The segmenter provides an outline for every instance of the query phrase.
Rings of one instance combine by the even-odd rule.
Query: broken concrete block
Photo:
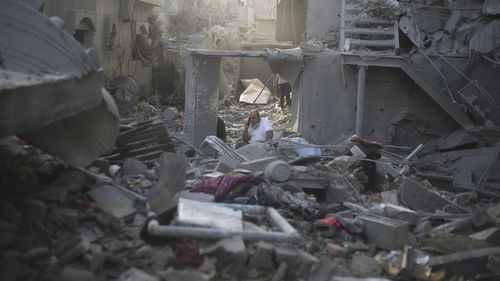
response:
[[[114,217],[118,219],[126,219],[131,217],[136,212],[136,208],[134,207],[134,203],[115,187],[110,185],[106,185],[90,190],[88,194],[96,203],[98,208]]]
[[[62,271],[58,279],[56,280],[65,281],[92,281],[97,277],[91,272],[86,270],[74,268],[66,266]]]
[[[470,238],[481,241],[485,241],[491,245],[495,246],[500,245],[500,228],[498,227],[493,227],[473,234],[469,236]]]
[[[136,268],[131,268],[122,274],[118,277],[117,281],[159,281],[159,278],[152,276],[148,274],[143,271]]]
[[[261,241],[259,241],[257,245],[257,249],[255,254],[250,258],[250,264],[249,262],[250,267],[255,268],[270,269],[274,268],[273,257],[274,250],[274,246],[271,244]]]
[[[245,245],[240,235],[235,237],[220,240],[214,245],[204,249],[200,249],[200,254],[204,254],[213,255],[217,257],[219,263],[224,264],[231,262],[244,263],[247,261],[247,253]]]
[[[409,231],[407,222],[378,216],[370,216],[362,215],[357,217],[364,222],[364,234],[369,243],[374,243],[377,247],[388,250],[400,249],[408,243],[408,233]]]
[[[354,276],[363,277],[367,277],[380,276],[382,272],[382,266],[377,263],[375,259],[369,256],[360,254],[358,255],[354,255],[351,262],[351,270]]]
[[[173,153],[163,153],[160,158],[159,162],[160,164],[159,171],[159,181],[158,186],[161,186],[167,189],[173,194],[181,191],[185,189],[186,173],[189,163],[184,155]]]
[[[399,201],[404,205],[414,210],[418,211],[422,211],[430,213],[433,213],[437,210],[441,210],[445,209],[446,212],[451,213],[458,213],[461,208],[452,202],[443,198],[438,194],[427,189],[416,182],[408,178],[405,178],[399,190]]]
[[[325,177],[321,177],[313,176],[306,174],[300,174],[302,175],[297,175],[293,176],[293,181],[297,183],[302,189],[321,190],[327,189],[330,185],[329,179]]]
[[[283,182],[289,180],[292,174],[292,171],[290,166],[287,162],[280,160],[271,163],[266,166],[264,170],[264,175],[269,179],[276,182]]]
[[[136,159],[132,158],[128,158],[124,163],[122,168],[122,172],[124,176],[134,175],[138,175],[142,174],[147,171],[147,166],[142,162]]]
[[[22,212],[25,218],[36,220],[40,221],[40,220],[44,219],[47,212],[47,208],[46,204],[41,201],[35,200],[30,200],[23,202],[22,208]]]
[[[408,222],[410,225],[414,225],[418,222],[419,218],[418,214],[414,211],[407,208],[406,208],[389,203],[385,204],[384,205],[384,215],[390,218],[396,219]]]
[[[213,227],[223,229],[242,231],[243,229],[243,218],[241,210],[236,210],[218,205],[213,203],[208,203],[181,198],[180,197],[178,205],[178,222],[182,224],[190,224]]]
[[[266,166],[271,163],[277,160],[278,160],[278,158],[274,156],[270,156],[272,157],[266,157],[249,161],[242,162],[238,164],[237,163],[237,168],[241,169],[245,169],[254,172],[263,171]]]
[[[381,196],[382,198],[381,203],[390,203],[395,205],[399,205],[400,204],[398,198],[397,190],[388,190],[390,191],[385,191],[381,192]]]
[[[210,273],[206,273],[195,270],[178,270],[171,267],[165,271],[158,274],[161,279],[164,280],[187,281],[207,281],[214,280],[216,274],[215,271],[211,271]]]

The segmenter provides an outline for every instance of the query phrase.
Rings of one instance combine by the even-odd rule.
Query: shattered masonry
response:
[[[246,1],[108,0],[74,1],[51,0],[3,0],[0,5],[0,34],[7,39],[0,43],[0,280],[154,280],[312,280],[316,281],[421,280],[498,280],[500,276],[500,92],[498,84],[500,59],[500,2],[496,0],[473,1],[313,0]],[[257,110],[272,123],[274,139],[238,147],[250,110]],[[291,100],[285,102],[282,89],[291,89]],[[284,79],[290,88],[280,88]]]

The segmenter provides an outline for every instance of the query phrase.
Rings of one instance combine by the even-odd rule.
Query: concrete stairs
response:
[[[500,108],[498,104],[487,91],[478,85],[476,81],[470,80],[457,66],[457,61],[442,57],[428,57],[424,52],[420,52],[406,57],[396,56],[379,56],[366,60],[355,54],[345,53],[343,55],[344,64],[353,65],[379,66],[386,67],[396,67],[401,69],[413,80],[460,125],[465,128],[469,128],[475,126],[500,126]]]
[[[393,51],[399,48],[398,25],[397,21],[378,18],[374,18],[368,14],[369,10],[364,8],[359,0],[342,0],[341,18],[340,45],[341,51],[352,51],[358,49],[368,49],[374,51]]]

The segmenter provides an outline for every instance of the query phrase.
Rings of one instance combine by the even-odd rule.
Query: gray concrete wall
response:
[[[131,76],[138,84],[146,95],[150,94],[151,90],[152,76],[152,67],[146,67],[141,62],[132,59],[132,49],[134,37],[133,25],[129,22],[124,22],[120,20],[120,0],[46,0],[44,8],[44,13],[48,16],[57,16],[64,20],[66,26],[72,26],[77,25],[82,17],[90,17],[96,29],[93,40],[93,46],[97,51],[104,69],[106,78],[111,81],[118,76]],[[133,17],[137,31],[142,24],[148,29],[150,27],[146,19],[152,15],[154,6],[138,1],[136,1]],[[114,49],[106,49],[105,17],[110,17],[117,27],[118,34],[117,45]],[[69,15],[72,11],[76,11],[76,19],[73,20]]]
[[[357,68],[352,66],[342,66],[339,54],[332,52],[322,52],[305,61],[303,72],[293,100],[298,104],[293,111],[296,116],[297,129],[310,141],[319,144],[337,144],[344,140],[355,132],[357,81]],[[445,134],[459,128],[458,124],[441,109],[433,100],[399,69],[393,68],[369,67],[367,71],[364,132],[364,137],[391,144],[392,138],[390,132],[392,121],[402,112],[410,112],[425,124],[425,134]],[[419,142],[424,139],[409,139],[413,142]],[[342,80],[345,76],[345,84]]]
[[[318,37],[323,37],[327,34],[333,31],[338,33],[340,26],[341,0],[316,0],[308,2],[306,27],[307,35],[307,40]]]

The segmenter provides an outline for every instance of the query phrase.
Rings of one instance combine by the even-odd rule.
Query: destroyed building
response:
[[[351,0],[146,1],[142,0],[99,1],[5,0],[0,3],[0,34],[9,40],[0,41],[0,257],[0,280],[122,281],[219,280],[273,280],[354,281],[421,280],[425,281],[494,280],[500,279],[500,133],[499,126],[500,2],[495,0],[446,1],[436,0],[395,1]],[[163,7],[168,38],[162,41],[177,73],[156,71],[161,83],[186,78],[177,91],[184,91],[183,105],[164,100],[132,106],[135,114],[119,115],[132,104],[122,103],[139,87],[151,94],[157,86],[148,86],[157,57],[152,54],[155,41],[150,20],[155,7]],[[233,148],[242,134],[251,109],[272,122],[273,138]],[[292,101],[284,106],[274,97],[280,77],[290,83]],[[107,78],[126,77],[118,81],[140,85],[114,92]]]

